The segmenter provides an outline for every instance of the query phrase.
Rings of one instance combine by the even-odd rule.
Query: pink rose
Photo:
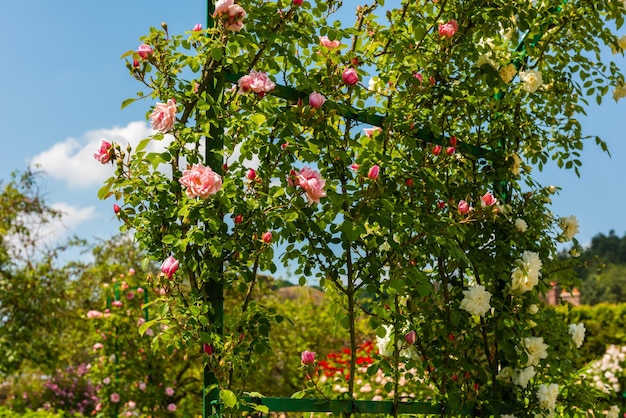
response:
[[[316,92],[312,92],[309,97],[309,105],[313,107],[314,108],[321,108],[323,104],[324,104],[326,99],[325,98],[322,94]]]
[[[497,204],[497,200],[493,195],[491,192],[487,192],[481,197],[482,203],[481,201],[482,206],[492,206],[496,204]]]
[[[405,335],[405,340],[409,346],[415,344],[417,337],[416,331],[412,330]]]
[[[455,148],[455,147],[450,146],[446,148],[446,153],[449,157],[450,156],[454,154],[456,149]]]
[[[202,31],[202,24],[199,23],[197,24],[193,27],[192,31],[196,32],[198,31]]]
[[[368,178],[372,180],[376,180],[378,178],[379,174],[379,166],[377,165],[375,165],[371,167],[368,172]]]
[[[307,167],[305,167],[297,173],[296,172],[297,184],[305,191],[309,204],[315,203],[319,203],[321,197],[326,197],[326,193],[323,189],[325,185],[325,180],[322,179],[320,173]]]
[[[157,103],[150,117],[151,123],[152,128],[161,132],[167,132],[172,129],[176,119],[176,114],[177,110],[176,105],[176,101],[173,99],[168,99],[167,103]]]
[[[257,177],[255,170],[251,168],[251,169],[248,170],[246,174],[246,178],[251,181],[255,180]]]
[[[114,203],[113,208],[115,214],[119,214],[119,213],[121,210],[120,205],[119,207],[116,203],[115,205]]]
[[[111,306],[119,308],[123,306],[123,305],[122,301],[118,300],[114,300],[116,301],[111,302]]]
[[[352,68],[346,68],[342,74],[342,79],[345,84],[350,85],[354,85],[358,83],[359,82],[359,78],[356,69]]]
[[[146,383],[142,382],[141,381],[138,385],[139,390],[143,391],[142,392],[146,390],[147,386]]]
[[[103,313],[99,311],[95,310],[89,310],[87,313],[87,318],[101,318],[103,315]]]
[[[417,79],[421,84],[423,80],[423,77],[421,73],[413,73],[413,77]]]
[[[267,244],[270,244],[272,240],[272,232],[268,231],[262,235],[262,241]]]
[[[452,147],[456,147],[458,142],[457,138],[455,137],[457,136],[452,136],[449,141],[449,142]]]
[[[120,395],[117,393],[113,393],[110,395],[110,399],[112,403],[116,403],[120,402]]]
[[[95,343],[92,348],[95,351],[99,350],[104,348],[104,345],[101,343]]]
[[[440,145],[436,145],[433,149],[433,151],[432,151],[434,155],[438,155],[440,154],[442,150],[442,146]]]
[[[375,127],[371,128],[364,128],[363,130],[365,134],[367,137],[371,137],[376,134],[382,131],[383,130],[379,127]]]
[[[145,59],[149,56],[153,54],[153,50],[149,45],[145,44],[141,44],[138,48],[137,50],[137,54],[143,59]]]
[[[296,6],[301,6],[303,2],[303,0],[293,0],[293,4]]]
[[[102,140],[100,148],[97,153],[94,154],[94,158],[100,162],[101,164],[105,164],[109,162],[114,156],[114,149],[111,143],[106,141]]]
[[[173,274],[178,270],[179,266],[179,261],[177,260],[172,256],[170,256],[163,262],[161,266],[161,270],[164,274],[168,276],[169,279],[172,279]]]
[[[459,214],[464,215],[466,215],[470,210],[470,206],[468,202],[464,200],[460,200],[462,201],[459,201],[457,211],[458,209]]]
[[[252,70],[249,75],[244,76],[239,79],[238,83],[239,89],[238,93],[246,93],[253,92],[258,94],[262,97],[267,93],[271,91],[275,88],[275,84],[269,79],[265,73]]]
[[[189,198],[193,198],[197,197],[206,198],[218,192],[222,186],[222,178],[209,167],[206,167],[199,164],[194,164],[191,168],[183,171],[183,174],[179,181],[182,185],[186,187],[186,194]]]
[[[174,389],[170,387],[167,387],[165,390],[165,394],[170,397],[174,395]]]
[[[211,345],[207,343],[204,343],[203,346],[203,351],[209,356],[213,354],[213,349]]]
[[[225,25],[226,29],[232,31],[237,32],[241,30],[244,26],[243,21],[246,15],[245,11],[240,5],[234,4],[228,7],[228,16]]]
[[[439,24],[438,28],[440,36],[450,38],[457,32],[458,28],[458,24],[456,20],[450,20],[450,21],[444,24]]]
[[[327,36],[319,36],[320,44],[324,47],[330,50],[332,50],[338,48],[341,44],[342,43],[338,40],[331,41]]]
[[[228,13],[228,8],[234,4],[234,0],[218,0],[215,4],[215,10],[213,16],[214,17],[221,16]]]
[[[243,216],[240,214],[239,214],[235,216],[234,220],[235,224],[239,225],[240,224],[243,222]]]
[[[358,170],[360,167],[360,165],[356,163],[354,163],[350,165],[350,168],[354,171],[358,171]]]
[[[177,408],[175,404],[173,403],[169,403],[167,407],[168,411],[172,411],[170,412],[176,411]]]
[[[303,365],[310,365],[314,363],[315,362],[315,358],[316,352],[306,350],[301,353],[301,361]]]

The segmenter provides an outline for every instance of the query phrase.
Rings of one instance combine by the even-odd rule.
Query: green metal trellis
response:
[[[254,405],[262,405],[274,412],[308,412],[363,413],[367,414],[382,413],[393,415],[401,413],[436,415],[446,415],[453,414],[471,416],[482,416],[479,407],[467,404],[458,409],[447,409],[445,405],[416,401],[368,401],[349,399],[334,400],[305,398],[301,399],[287,398],[247,398],[246,401]],[[224,322],[224,297],[222,284],[212,279],[203,288],[205,300],[211,302],[212,308],[208,315],[209,323],[214,324],[218,333],[223,334]],[[220,415],[219,384],[214,374],[206,364],[204,370],[203,409],[203,418]],[[385,126],[385,116],[373,114],[344,105],[327,101],[324,105],[326,108],[336,110],[339,115],[351,120],[379,127]],[[223,127],[211,123],[210,130],[211,140],[206,140],[206,163],[222,176],[222,162],[219,151],[223,148]],[[459,152],[481,159],[493,161],[495,157],[503,152],[503,144],[499,144],[493,151],[460,141],[456,144]],[[428,126],[412,128],[408,125],[394,128],[423,142],[442,145],[446,143],[443,137],[435,135]],[[216,96],[222,93],[224,82],[236,83],[243,74],[238,74],[225,70],[220,77],[214,78],[207,88],[207,93]],[[309,93],[289,86],[277,85],[270,94],[292,102],[307,98]],[[526,42],[527,34],[516,49],[517,56],[511,61],[517,71],[523,67],[527,52]],[[500,182],[494,185],[494,191],[503,201],[510,200],[509,185],[505,182]],[[212,0],[207,0],[207,26],[211,28],[214,24],[213,14],[215,7]],[[536,45],[552,22],[548,22],[529,43],[531,47]],[[559,13],[568,0],[564,0],[554,11]],[[500,100],[504,98],[504,91],[500,91],[493,99]],[[219,264],[217,268],[222,271],[223,265]]]

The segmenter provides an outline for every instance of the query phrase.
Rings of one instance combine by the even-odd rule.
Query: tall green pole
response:
[[[205,301],[210,305],[208,316],[209,326],[214,327],[214,332],[222,335],[224,331],[224,306],[223,284],[217,279],[223,274],[223,257],[218,257],[215,261],[213,274],[209,275],[210,279],[203,284],[203,293]],[[223,163],[221,152],[223,145],[223,128],[219,124],[215,108],[211,107],[208,111],[207,119],[211,124],[209,131],[210,137],[205,138],[205,164],[209,166],[219,175],[223,175]],[[217,378],[208,365],[204,365],[203,377],[203,418],[208,418],[214,414],[219,416],[219,387]],[[208,84],[206,94],[217,100],[222,91],[222,82],[215,76]],[[207,28],[214,27],[213,15],[215,8],[212,0],[207,0]]]

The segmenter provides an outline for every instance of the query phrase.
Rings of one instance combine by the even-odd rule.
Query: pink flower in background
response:
[[[193,27],[192,31],[196,32],[198,31],[202,31],[202,24],[199,23],[197,24]]]
[[[454,154],[456,150],[455,147],[451,146],[450,146],[446,148],[446,153],[449,157],[450,156]]]
[[[314,363],[315,362],[315,358],[316,352],[306,350],[301,353],[301,361],[303,365],[310,365]]]
[[[137,50],[137,54],[143,59],[145,59],[149,56],[153,54],[153,50],[149,45],[145,44],[141,44],[138,48]]]
[[[439,24],[438,30],[440,35],[440,36],[450,38],[455,35],[458,29],[458,24],[456,20],[451,20],[446,23],[442,24]]]
[[[101,164],[105,164],[109,162],[114,156],[114,149],[111,143],[104,140],[102,140],[100,148],[97,153],[94,154],[94,158],[100,162]]]
[[[120,402],[120,395],[117,393],[113,393],[110,395],[110,399],[112,403],[116,403]]]
[[[309,97],[309,104],[314,108],[320,108],[324,104],[326,99],[325,98],[321,93],[313,92],[312,92]]]
[[[354,163],[350,165],[350,169],[352,169],[354,171],[358,171],[358,170],[360,167],[360,165],[356,163]]]
[[[165,390],[165,394],[170,397],[174,395],[174,389],[170,387],[167,387]]]
[[[323,189],[325,185],[325,180],[322,179],[320,173],[307,167],[305,167],[297,173],[296,172],[297,183],[305,192],[310,204],[314,203],[319,203],[321,197],[326,197],[326,193]]]
[[[371,137],[376,134],[382,131],[383,130],[379,127],[375,127],[371,128],[364,128],[363,130],[365,134],[367,137]]]
[[[207,343],[204,343],[203,346],[203,351],[209,356],[213,354],[213,349],[211,345]]]
[[[440,154],[442,150],[442,146],[440,145],[436,145],[433,149],[433,151],[432,151],[434,155],[438,155]]]
[[[468,202],[464,200],[460,200],[458,204],[458,210],[459,214],[464,215],[466,215],[470,210],[470,206]]]
[[[491,192],[487,192],[482,196],[481,201],[482,206],[492,206],[496,204],[497,204],[497,200],[493,195]]]
[[[319,36],[320,44],[326,48],[330,50],[332,50],[338,48],[341,44],[340,40],[335,40],[331,41],[327,36]]]
[[[415,344],[417,337],[416,331],[412,330],[405,335],[405,340],[407,343],[407,344],[411,345]]]
[[[358,83],[359,82],[359,78],[356,69],[352,68],[346,68],[342,74],[342,79],[345,84],[350,85],[354,85]]]
[[[138,317],[137,323],[137,327],[139,327],[146,322],[145,318],[141,317],[139,319]]]
[[[456,147],[458,142],[457,138],[455,137],[457,136],[452,136],[449,141],[449,142],[452,147]]]
[[[104,345],[101,343],[95,343],[92,347],[93,350],[96,351],[104,348]]]
[[[123,305],[122,301],[116,300],[112,302],[111,301],[111,306],[119,308],[123,306]]]
[[[251,181],[255,180],[257,178],[256,171],[252,168],[248,170],[246,174],[246,178]]]
[[[152,128],[161,132],[167,132],[172,129],[176,119],[176,114],[177,110],[176,105],[176,101],[173,99],[168,99],[167,103],[157,103],[150,117],[151,123]]]
[[[266,231],[262,236],[262,241],[267,244],[270,244],[272,240],[272,232],[270,231]]]
[[[87,314],[87,318],[101,318],[103,315],[103,313],[99,311],[95,310],[89,310]]]
[[[293,0],[293,4],[296,6],[301,6],[303,2],[303,0]]]
[[[189,198],[193,198],[197,197],[206,198],[218,192],[222,186],[222,178],[209,167],[206,167],[199,164],[195,164],[189,169],[183,171],[183,174],[179,181],[182,185],[186,187],[186,194]]]
[[[113,208],[115,214],[119,214],[119,213],[121,210],[120,205],[119,207],[116,203],[115,205],[114,203]]]
[[[249,75],[246,75],[240,78],[238,82],[239,89],[238,93],[246,93],[253,92],[258,94],[262,97],[267,93],[272,91],[275,87],[275,85],[267,76],[264,72],[259,72],[252,70]]]
[[[175,412],[177,408],[175,404],[173,403],[169,403],[167,407],[168,411]]]
[[[377,165],[375,165],[371,167],[368,172],[368,178],[372,180],[376,180],[379,176],[379,166]]]
[[[143,391],[142,392],[146,390],[147,386],[146,383],[142,382],[141,381],[138,385],[139,390]]]
[[[169,279],[172,279],[173,274],[178,270],[179,266],[179,261],[174,258],[173,256],[169,256],[162,264],[161,266],[161,270],[164,274],[168,276]]]
[[[214,17],[221,16],[228,13],[228,10],[230,6],[234,5],[234,0],[218,0],[215,4],[215,10],[213,16]]]
[[[421,83],[423,82],[423,77],[421,73],[414,73],[413,76],[415,78]]]

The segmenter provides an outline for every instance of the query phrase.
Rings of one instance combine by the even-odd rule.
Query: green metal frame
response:
[[[354,413],[371,414],[379,413],[394,415],[402,413],[411,414],[481,416],[480,410],[474,405],[465,405],[459,409],[449,411],[445,405],[426,402],[402,401],[369,401],[349,399],[336,400],[303,398],[245,398],[246,402],[253,405],[263,405],[273,412],[329,412],[350,414]],[[224,307],[223,285],[213,280],[205,284],[204,289],[205,300],[211,302],[212,308],[208,315],[209,322],[215,325],[219,333],[223,333]],[[204,366],[203,417],[220,416],[219,393],[218,381],[208,366]],[[326,101],[323,107],[335,110],[340,115],[348,119],[374,126],[382,127],[386,125],[386,117],[381,115],[373,115],[346,105]],[[211,140],[206,140],[206,163],[222,176],[222,162],[219,151],[223,148],[223,127],[216,125],[210,125]],[[410,128],[407,123],[406,127],[394,128],[425,143],[446,145],[445,138],[435,135],[428,126]],[[492,161],[504,151],[501,143],[494,151],[459,141],[456,148],[463,154]],[[224,82],[237,83],[243,74],[238,74],[226,70],[209,85],[207,93],[216,96],[222,94]],[[289,86],[277,85],[270,94],[292,102],[308,98],[309,93]],[[517,70],[521,70],[527,55],[526,34],[514,52],[519,55],[511,61]],[[510,200],[509,185],[505,182],[494,184],[494,191],[504,200]],[[213,27],[215,23],[213,17],[215,7],[212,0],[207,0],[207,27]],[[533,38],[529,45],[535,47],[551,24],[551,20],[541,28],[540,33]],[[504,99],[504,91],[500,91],[493,98],[499,100]],[[554,11],[559,13],[568,0],[564,0]]]

